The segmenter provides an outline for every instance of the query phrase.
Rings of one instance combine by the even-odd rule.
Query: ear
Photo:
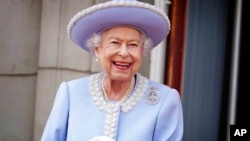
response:
[[[96,58],[100,58],[100,47],[95,47],[94,50],[94,54]]]

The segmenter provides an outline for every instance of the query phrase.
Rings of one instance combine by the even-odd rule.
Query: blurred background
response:
[[[184,113],[184,134],[183,141],[229,141],[229,125],[233,124],[244,125],[247,118],[246,114],[248,110],[246,104],[246,86],[243,82],[246,77],[246,71],[242,71],[246,66],[246,48],[249,44],[246,38],[246,1],[240,0],[143,0],[165,10],[171,21],[171,30],[169,36],[145,58],[139,73],[153,80],[158,81],[177,89],[182,100]],[[58,85],[62,82],[92,74],[101,71],[100,66],[95,61],[93,57],[71,42],[67,34],[67,25],[72,16],[81,10],[94,4],[106,1],[106,0],[1,0],[0,5],[0,141],[39,141],[52,106]]]

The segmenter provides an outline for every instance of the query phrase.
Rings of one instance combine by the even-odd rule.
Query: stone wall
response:
[[[54,98],[58,87],[61,82],[89,75],[90,74],[101,71],[100,67],[93,57],[71,42],[67,34],[67,25],[72,16],[82,9],[99,2],[103,2],[104,0],[45,0],[2,0],[0,7],[0,84],[0,141],[40,141],[41,136],[46,122],[53,104]],[[149,72],[149,60],[150,56],[143,59],[144,62],[140,71],[141,74],[148,76]]]
[[[0,141],[30,141],[33,137],[33,127],[35,106],[36,90],[38,67],[38,61],[39,43],[40,35],[41,13],[41,1],[24,0],[1,0],[0,9]]]

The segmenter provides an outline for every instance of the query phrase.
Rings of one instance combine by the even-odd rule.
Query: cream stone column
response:
[[[51,1],[47,0],[43,0],[42,10],[41,33],[40,43],[39,58],[39,63],[37,83],[37,88],[36,107],[35,112],[34,141],[40,141],[42,133],[54,102],[54,98],[59,85],[63,81],[67,81],[75,78],[79,78],[90,74],[94,72],[98,71],[98,67],[93,67],[94,63],[92,57],[82,49],[74,44],[73,44],[67,34],[67,27],[68,23],[72,17],[74,15],[79,11],[95,3],[90,0],[57,0]]]
[[[40,25],[41,5],[41,1],[37,0],[1,0],[0,9],[0,141],[32,141],[33,135],[33,127],[35,104],[36,81],[37,77],[37,70],[38,54]]]

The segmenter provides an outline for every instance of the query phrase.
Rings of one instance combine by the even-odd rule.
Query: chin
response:
[[[119,74],[111,75],[111,79],[113,80],[122,81],[127,81],[132,80],[130,79],[134,76],[130,74],[123,74],[125,73],[121,74],[123,73]]]

